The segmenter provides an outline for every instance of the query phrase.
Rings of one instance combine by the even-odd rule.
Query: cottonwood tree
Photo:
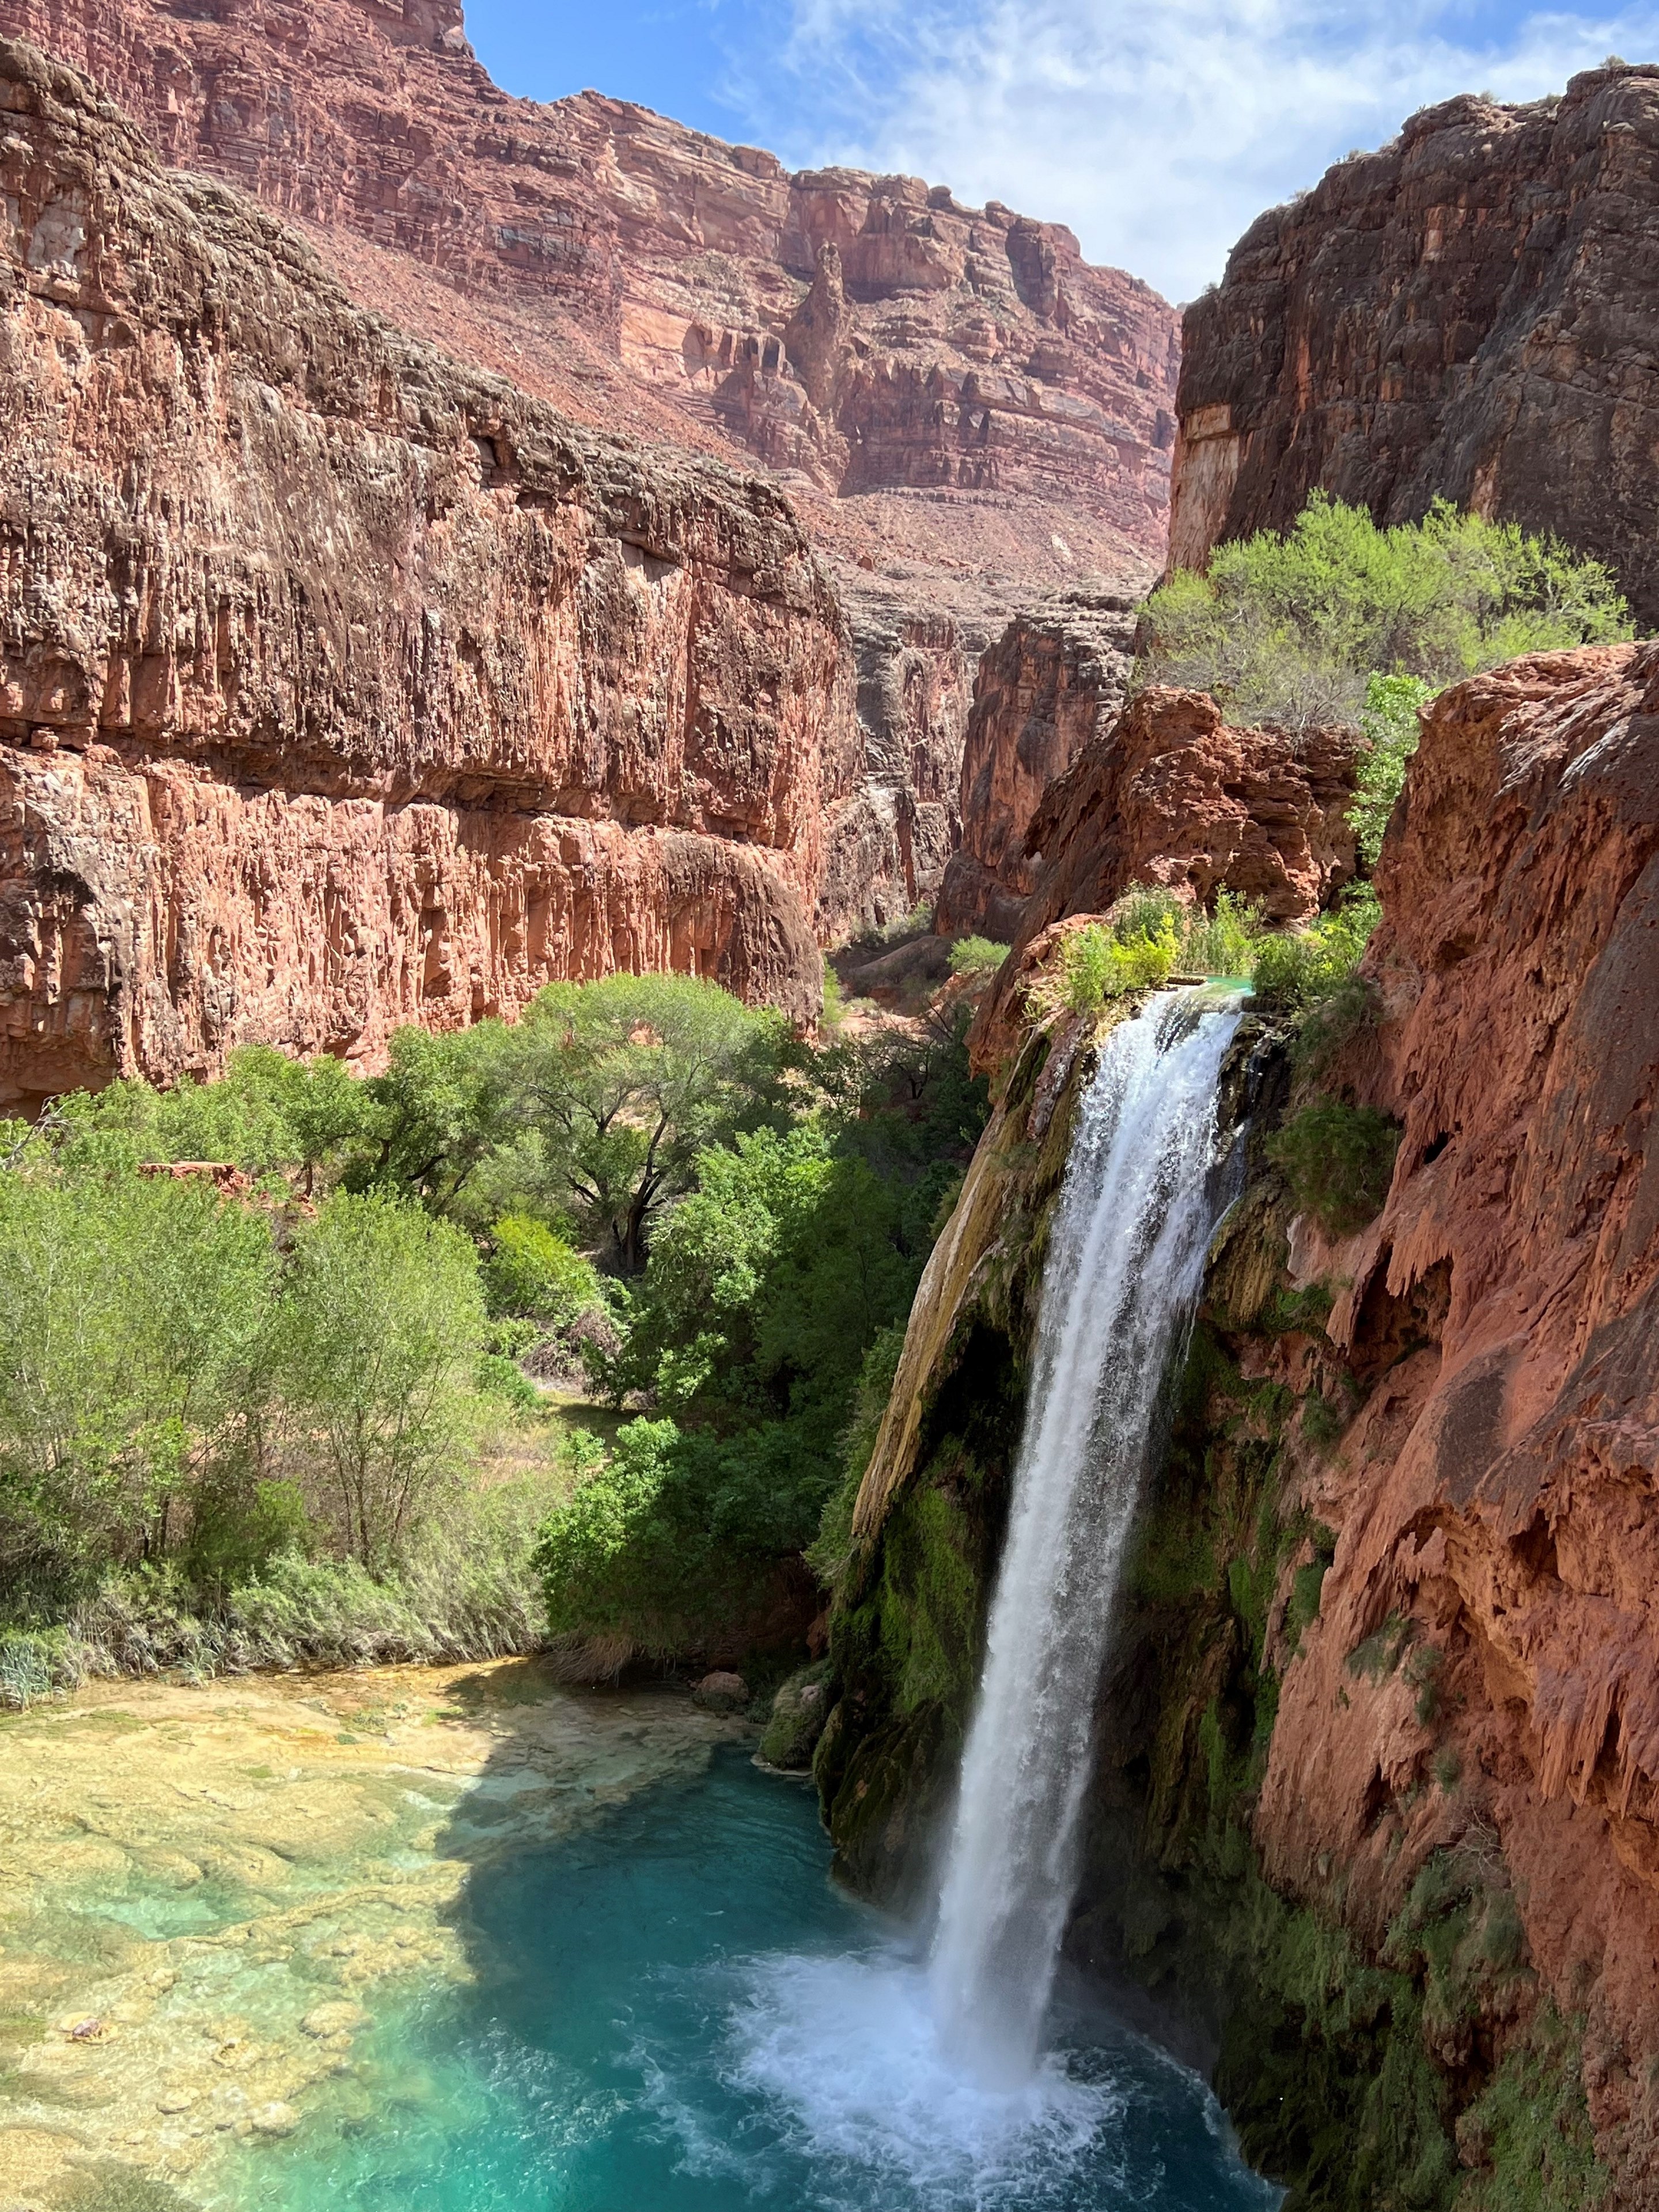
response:
[[[296,1239],[275,1326],[275,1393],[284,1410],[291,1452],[332,1488],[347,1547],[370,1570],[394,1564],[464,1465],[474,1428],[473,1381],[486,1328],[476,1255],[469,1237],[453,1224],[382,1195],[339,1193]]]
[[[513,1110],[535,1136],[550,1194],[574,1206],[622,1274],[636,1275],[645,1265],[652,1227],[665,1206],[690,1188],[699,1152],[759,1123],[776,1100],[788,1026],[776,1012],[750,1008],[712,983],[678,975],[618,975],[587,984],[550,984],[538,995],[515,1030],[503,1032],[503,1066]]]

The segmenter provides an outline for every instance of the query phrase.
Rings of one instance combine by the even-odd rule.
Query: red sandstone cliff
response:
[[[628,430],[776,471],[843,588],[866,678],[867,775],[825,821],[830,855],[820,921],[829,935],[901,911],[936,886],[951,842],[971,659],[1031,597],[1089,571],[1138,591],[1164,558],[1176,341],[1175,312],[1144,283],[1084,262],[1072,234],[994,204],[964,210],[945,187],[838,169],[789,175],[770,154],[714,141],[635,106],[587,92],[548,106],[503,94],[473,58],[453,0],[258,0],[232,11],[140,0],[0,0],[0,26],[82,66],[131,114],[167,163],[223,175],[302,225],[353,297],[599,428]],[[915,697],[918,658],[935,658],[924,712],[896,731],[880,696]]]
[[[6,309],[0,364],[0,1087],[19,1098],[134,1069],[158,1078],[212,1066],[244,1038],[371,1060],[398,1020],[448,1026],[519,1006],[546,977],[672,963],[809,1014],[820,988],[811,913],[823,881],[824,819],[859,772],[845,635],[830,588],[781,495],[755,480],[575,431],[549,408],[353,309],[298,236],[222,185],[161,172],[135,131],[72,72],[0,41],[3,191],[15,212],[0,266]]]
[[[1046,791],[1026,825],[1024,848],[1036,883],[1019,913],[1011,958],[978,1014],[971,1040],[977,1064],[989,1068],[1001,1060],[1021,1026],[1019,996],[1033,964],[1040,964],[1054,928],[1073,916],[1099,914],[1136,884],[1164,884],[1208,905],[1223,888],[1260,905],[1266,919],[1279,922],[1305,921],[1319,911],[1354,872],[1354,841],[1345,815],[1352,800],[1360,739],[1349,729],[1233,729],[1209,695],[1157,687],[1143,691]]]
[[[1382,1021],[1348,1068],[1359,1096],[1404,1121],[1392,1190],[1378,1220],[1333,1254],[1303,1231],[1292,1258],[1339,1293],[1328,1334],[1373,1389],[1329,1465],[1306,1474],[1304,1502],[1340,1534],[1316,1620],[1286,1672],[1256,1828],[1273,1877],[1304,1895],[1336,1904],[1376,1936],[1436,1847],[1502,1853],[1545,1992],[1588,2021],[1585,2076],[1593,2119],[1629,2205],[1659,2197],[1659,648],[1647,645],[1522,659],[1444,694],[1432,709],[1377,874],[1386,915],[1364,963],[1381,994]],[[1395,1647],[1437,1655],[1431,1700],[1424,1666],[1355,1670],[1350,1655],[1391,1620]],[[1446,2023],[1444,2063],[1457,2064],[1456,2033],[1491,2033],[1493,2022]]]
[[[1185,314],[1170,560],[1198,567],[1215,542],[1289,524],[1317,486],[1395,521],[1419,516],[1434,495],[1559,535],[1613,566],[1643,620],[1659,620],[1659,570],[1653,552],[1653,413],[1659,402],[1652,306],[1659,288],[1659,68],[1617,65],[1575,76],[1564,96],[1517,107],[1468,96],[1423,111],[1386,147],[1335,166],[1313,191],[1258,219],[1231,253],[1224,283]]]
[[[1036,865],[1025,850],[1032,817],[1048,787],[1111,722],[1121,707],[1131,665],[1134,623],[1131,603],[1120,597],[1079,592],[1019,617],[979,661],[964,744],[960,793],[961,843],[946,867],[934,918],[941,935],[979,932],[1004,943],[1012,939],[1036,878]]]

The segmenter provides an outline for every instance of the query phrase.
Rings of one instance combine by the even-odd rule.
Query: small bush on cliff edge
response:
[[[1269,1142],[1268,1154],[1284,1172],[1297,1204],[1313,1212],[1328,1233],[1340,1236],[1353,1232],[1376,1216],[1387,1195],[1400,1137],[1399,1126],[1375,1109],[1352,1106],[1323,1097],[1304,1108]]]

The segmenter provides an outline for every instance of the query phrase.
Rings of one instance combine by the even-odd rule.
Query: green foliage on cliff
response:
[[[1618,641],[1635,635],[1627,605],[1605,565],[1513,524],[1492,523],[1437,499],[1420,522],[1380,528],[1367,512],[1316,492],[1288,533],[1267,532],[1215,549],[1206,574],[1176,571],[1146,602],[1150,643],[1136,668],[1137,684],[1169,684],[1209,691],[1235,721],[1302,728],[1325,722],[1358,726],[1368,741],[1349,817],[1364,870],[1374,866],[1418,736],[1418,712],[1445,685],[1522,653]]]
[[[1419,714],[1434,696],[1434,685],[1414,674],[1370,674],[1367,679],[1359,723],[1368,743],[1358,771],[1356,796],[1346,818],[1355,832],[1358,856],[1367,875],[1376,864],[1394,806],[1403,787],[1409,762],[1419,744]]]
[[[1633,635],[1627,607],[1607,568],[1545,538],[1436,502],[1420,522],[1380,528],[1366,511],[1316,493],[1288,533],[1267,532],[1214,549],[1207,574],[1177,571],[1146,602],[1152,642],[1137,671],[1137,679],[1209,690],[1229,714],[1246,724],[1359,721],[1370,677],[1414,678],[1433,690],[1522,653],[1616,641]]]
[[[1320,1097],[1297,1112],[1269,1142],[1268,1155],[1283,1171],[1297,1205],[1313,1212],[1328,1234],[1347,1236],[1376,1216],[1387,1195],[1401,1134],[1399,1125],[1373,1108],[1357,1108],[1330,1097]]]

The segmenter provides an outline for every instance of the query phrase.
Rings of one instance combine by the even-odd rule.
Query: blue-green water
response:
[[[888,1931],[834,1889],[810,1793],[756,1771],[741,1751],[723,1747],[705,1775],[645,1790],[577,1836],[477,1864],[468,1881],[461,1929],[477,1978],[387,2014],[358,2042],[354,2075],[290,2142],[257,2151],[257,2201],[277,2212],[1261,2212],[1279,2197],[1239,2166],[1202,2084],[1129,2033],[1092,2021],[1023,2093],[990,2095],[954,2076],[934,2050],[923,1968]]]

